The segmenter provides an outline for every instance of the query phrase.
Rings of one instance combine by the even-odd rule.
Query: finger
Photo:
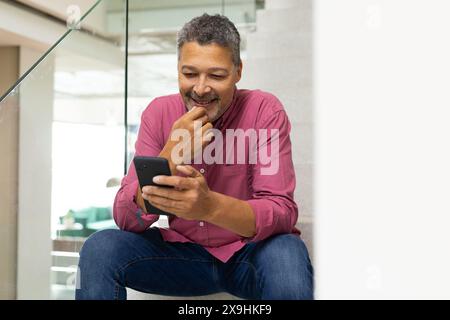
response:
[[[142,189],[143,193],[147,195],[154,195],[165,198],[174,200],[179,201],[184,199],[184,194],[181,192],[177,190],[171,188],[167,188],[154,186],[147,186],[143,188]]]
[[[195,135],[203,135],[205,131],[211,129],[212,127],[212,123],[211,125],[208,118],[206,115],[198,119],[193,120],[190,124],[192,126],[188,129],[192,129],[193,131],[192,133]]]
[[[171,200],[167,200],[167,199],[156,196],[148,196],[146,200],[149,201],[152,205],[161,210],[165,211],[169,213],[177,213],[181,209],[181,205]]]
[[[202,127],[202,131],[203,133],[213,128],[213,126],[211,122],[209,122],[205,123]]]
[[[202,132],[202,137],[205,138],[212,136],[214,136],[214,130],[211,128],[205,127]],[[211,139],[210,137],[209,140]]]
[[[204,116],[204,117],[197,119],[190,123],[191,126],[188,128],[191,129],[193,134],[195,135],[199,134],[203,134],[204,130],[206,130],[211,127],[210,126],[206,126],[209,122],[209,120],[207,116]]]
[[[203,147],[206,145],[211,141],[214,136],[214,134],[212,130],[212,124],[208,122],[209,123],[205,124],[202,128],[202,145]]]
[[[149,200],[148,201],[154,206],[158,208],[167,212],[176,214],[178,215],[188,210],[184,201],[179,201],[173,204],[173,207],[171,203],[164,202],[164,198],[158,199],[156,197]]]
[[[175,168],[177,168],[177,170],[183,173],[192,178],[201,177],[202,175],[201,173],[191,166],[189,165],[179,165]]]
[[[210,132],[211,133],[206,133],[202,138],[202,145],[203,147],[209,143],[212,139],[214,137],[214,133]]]
[[[195,185],[191,179],[186,177],[174,176],[156,176],[153,178],[153,182],[162,185],[171,186],[180,189],[184,190],[185,189],[191,189],[195,187]]]
[[[201,117],[197,119],[194,120],[197,121],[201,121],[202,125],[202,126],[206,124],[207,122],[208,124],[209,118],[206,114]]]
[[[203,116],[207,113],[205,108],[195,106],[195,107],[192,108],[190,112],[189,112],[185,115],[186,119],[192,120],[192,121],[199,118]]]
[[[180,209],[182,205],[182,202],[169,199],[155,195],[147,195],[147,200],[153,204],[156,205],[166,206],[164,207],[175,209],[175,208]]]

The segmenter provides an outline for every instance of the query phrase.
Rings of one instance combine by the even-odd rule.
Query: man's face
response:
[[[191,110],[194,106],[206,108],[210,122],[217,120],[227,109],[231,105],[236,83],[241,79],[242,64],[238,67],[233,64],[231,50],[216,44],[201,45],[194,41],[185,43],[181,48],[178,66],[178,74],[179,88],[185,104],[188,110]]]

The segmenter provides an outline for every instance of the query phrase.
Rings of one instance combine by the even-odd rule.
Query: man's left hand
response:
[[[186,177],[174,176],[156,176],[153,181],[158,184],[175,187],[173,188],[168,188],[153,186],[145,186],[142,190],[142,197],[150,202],[153,206],[187,220],[200,220],[207,221],[210,216],[214,213],[215,209],[214,193],[209,188],[203,175],[190,165],[180,165],[175,168],[180,172],[186,175]]]

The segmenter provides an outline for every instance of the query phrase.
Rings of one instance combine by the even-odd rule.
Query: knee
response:
[[[113,253],[117,251],[117,247],[120,243],[119,239],[123,231],[110,229],[99,231],[91,235],[84,243],[80,251],[80,263],[87,263],[95,261],[97,265],[102,262],[102,260],[106,259],[110,260]]]
[[[266,298],[275,299],[290,299],[301,300],[306,299],[308,300],[313,298],[313,270],[307,249],[303,241],[298,236],[290,234],[284,234],[267,239],[262,245],[261,249],[258,255],[258,265],[262,267],[260,275],[265,289]]]
[[[277,235],[265,240],[262,244],[260,250],[262,255],[266,261],[277,261],[280,263],[284,264],[288,267],[289,266],[310,265],[310,259],[308,251],[304,243],[299,236],[291,234],[283,234],[281,235]]]

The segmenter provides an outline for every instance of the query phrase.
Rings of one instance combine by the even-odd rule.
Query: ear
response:
[[[237,76],[236,83],[240,81],[242,74],[243,65],[242,60],[241,61],[238,67],[237,68],[236,73],[237,71]]]

